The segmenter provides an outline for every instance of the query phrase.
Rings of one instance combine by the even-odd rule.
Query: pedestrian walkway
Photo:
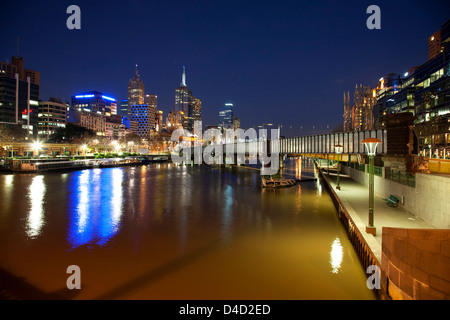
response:
[[[390,207],[382,197],[375,195],[374,204],[374,224],[376,228],[376,236],[366,233],[365,228],[368,224],[369,212],[369,188],[355,181],[345,174],[340,174],[339,182],[340,190],[336,189],[337,178],[337,174],[335,170],[330,170],[327,174],[327,167],[322,167],[323,176],[327,179],[331,187],[355,223],[376,256],[381,261],[382,227],[405,228],[435,229],[435,228],[407,212],[398,207]]]

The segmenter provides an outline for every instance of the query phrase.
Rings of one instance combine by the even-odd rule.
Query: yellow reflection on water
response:
[[[28,191],[28,197],[30,201],[30,210],[27,221],[27,228],[26,233],[30,238],[34,238],[38,236],[44,223],[44,209],[43,211],[44,198],[46,187],[44,181],[44,176],[40,175],[34,177]]]
[[[13,183],[14,179],[14,175],[6,175],[4,181],[5,181],[4,186],[7,187],[11,187]]]
[[[337,274],[340,270],[342,264],[343,258],[343,248],[341,243],[339,239],[337,237],[333,242],[331,246],[330,259],[330,263],[332,268],[331,272]]]

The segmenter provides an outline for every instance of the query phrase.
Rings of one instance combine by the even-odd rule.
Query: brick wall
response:
[[[442,300],[450,300],[450,230],[422,229],[412,229],[390,228],[384,227],[382,235],[382,256],[381,263],[384,274],[387,278],[388,288],[388,293],[393,299]]]

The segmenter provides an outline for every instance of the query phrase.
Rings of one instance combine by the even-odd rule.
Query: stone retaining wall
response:
[[[386,277],[388,294],[392,299],[399,300],[407,300],[411,299],[422,300],[450,300],[450,230],[385,228],[384,226],[382,233],[382,257],[381,262],[382,268]]]

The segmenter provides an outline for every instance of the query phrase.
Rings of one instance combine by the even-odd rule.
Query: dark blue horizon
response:
[[[70,102],[71,96],[81,92],[96,90],[120,100],[126,98],[128,81],[133,76],[136,63],[147,92],[158,96],[158,106],[166,115],[174,107],[174,93],[181,81],[182,66],[186,66],[187,83],[194,96],[202,100],[203,125],[218,124],[218,110],[226,103],[232,102],[244,128],[264,123],[283,124],[282,135],[288,136],[318,133],[335,128],[342,122],[343,92],[348,90],[352,96],[356,84],[375,86],[379,78],[391,72],[400,74],[427,61],[427,40],[449,17],[450,7],[447,1],[321,1],[304,3],[300,1],[147,1],[140,0],[122,1],[32,1],[18,0],[1,4],[0,27],[3,35],[0,50],[0,61],[5,61],[17,54],[17,38],[20,38],[19,55],[25,59],[25,68],[41,72],[41,100],[56,96]],[[370,30],[366,28],[367,6],[375,4],[381,8],[381,30]],[[81,9],[81,30],[66,29],[67,7],[76,3]]]

